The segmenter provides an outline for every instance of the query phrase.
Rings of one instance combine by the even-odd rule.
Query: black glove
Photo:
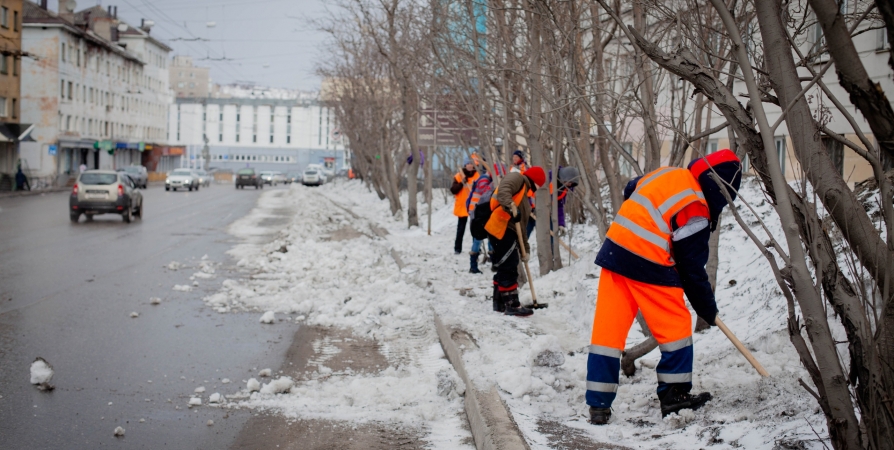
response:
[[[510,208],[508,212],[510,216],[509,223],[514,225],[520,221],[520,215],[517,207],[513,204],[514,205],[510,205]]]

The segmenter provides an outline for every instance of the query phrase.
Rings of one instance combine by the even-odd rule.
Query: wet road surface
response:
[[[226,226],[249,212],[262,191],[236,190],[230,185],[217,185],[194,192],[167,192],[155,185],[144,191],[145,217],[126,225],[118,215],[97,216],[93,222],[70,223],[67,212],[68,192],[0,199],[0,449],[162,448],[205,449],[227,448],[233,444],[251,412],[204,407],[187,409],[187,402],[196,387],[205,386],[204,400],[211,392],[234,393],[263,367],[280,368],[298,325],[282,323],[261,327],[255,313],[218,314],[203,304],[202,297],[216,291],[224,279],[245,276],[235,270],[235,262],[224,253],[237,242],[226,233]],[[29,366],[38,355],[55,366],[54,392],[41,392],[29,383]],[[173,285],[190,285],[203,255],[216,264],[214,280],[203,280],[190,292],[173,291]],[[186,265],[175,272],[164,267],[173,260]],[[112,431],[119,425],[126,429],[125,438],[115,438]],[[161,297],[161,305],[151,306],[149,297]],[[232,384],[221,384],[223,377],[232,380]]]

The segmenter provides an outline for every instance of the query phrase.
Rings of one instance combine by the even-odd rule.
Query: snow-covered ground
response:
[[[474,343],[464,350],[465,365],[477,390],[496,385],[532,448],[555,448],[556,428],[584,440],[633,448],[823,448],[817,436],[827,437],[825,422],[815,402],[797,381],[810,382],[787,338],[785,303],[762,256],[729,215],[723,222],[717,295],[720,316],[772,374],[763,380],[716,328],[695,335],[694,392],[710,391],[715,399],[699,411],[661,418],[654,390],[658,350],[640,359],[636,376],[622,378],[611,424],[599,427],[588,424],[584,398],[587,355],[599,269],[593,263],[599,245],[595,228],[575,225],[571,231],[571,244],[582,257],[563,269],[534,279],[539,301],[550,304],[529,318],[513,318],[491,312],[491,270],[482,275],[469,275],[469,256],[452,254],[455,223],[451,201],[436,193],[431,237],[424,227],[407,228],[405,218],[392,217],[385,202],[356,182],[339,181],[317,189],[294,185],[290,190],[265,192],[252,214],[234,223],[230,232],[246,241],[230,252],[251,275],[248,280],[223,280],[221,290],[205,300],[221,314],[234,310],[273,311],[277,320],[296,320],[308,325],[348,329],[354,336],[377,341],[390,366],[370,372],[334,371],[319,362],[316,372],[300,378],[286,394],[251,393],[244,385],[240,392],[225,392],[232,406],[272,409],[289,417],[405,424],[423,429],[432,448],[469,448],[461,397],[465,388],[441,352],[431,319],[436,311],[447,326],[467,332]],[[780,228],[771,208],[754,182],[745,182],[740,196],[749,200],[772,229]],[[282,207],[296,210],[289,224],[271,241],[264,239],[264,219]],[[564,363],[545,365],[535,358],[545,347],[562,351]],[[643,339],[635,323],[627,341],[630,347]],[[392,256],[395,252],[406,265],[401,271]],[[522,302],[530,302],[530,291],[523,291]],[[467,233],[465,249],[472,243]]]

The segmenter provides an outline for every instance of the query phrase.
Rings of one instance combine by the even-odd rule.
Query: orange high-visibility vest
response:
[[[469,213],[466,207],[466,202],[471,192],[467,184],[463,183],[463,174],[460,172],[455,175],[455,180],[463,185],[462,190],[457,194],[455,196],[454,215],[458,217],[468,217]],[[473,184],[479,177],[479,173],[476,172],[472,177],[469,177],[469,184]]]
[[[485,226],[486,231],[498,239],[502,239],[504,237],[511,215],[502,208],[497,200],[498,187],[493,193],[490,202],[490,207],[492,212],[491,216]],[[527,191],[527,185],[512,197],[514,203],[518,208],[524,199]]]
[[[689,170],[680,168],[662,167],[645,175],[637,184],[636,188],[628,200],[624,201],[606,235],[614,243],[643,258],[663,266],[674,266],[670,245],[672,234],[671,221],[672,217],[690,204],[697,202],[708,206],[701,188],[697,181]]]

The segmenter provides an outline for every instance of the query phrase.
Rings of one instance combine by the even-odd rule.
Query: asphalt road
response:
[[[226,231],[227,225],[249,212],[262,191],[233,189],[231,185],[218,185],[195,192],[167,192],[155,185],[144,191],[145,217],[126,225],[118,215],[97,216],[93,222],[70,223],[67,212],[68,192],[0,199],[0,449],[37,449],[154,448],[213,449],[229,447],[236,439],[251,413],[205,407],[187,409],[187,402],[196,387],[204,386],[208,392],[233,393],[263,367],[280,368],[298,325],[261,326],[255,313],[219,314],[204,306],[202,297],[216,291],[223,279],[244,276],[236,271],[234,261],[224,253],[236,242]],[[40,355],[55,367],[54,392],[41,392],[29,383],[29,366]],[[174,284],[188,284],[203,255],[219,264],[215,280],[204,280],[190,292],[172,291]],[[188,266],[174,272],[164,267],[173,260]],[[115,438],[112,431],[119,425],[126,429],[125,438]],[[162,297],[161,305],[151,306],[149,297]],[[221,384],[222,378],[229,378],[234,384]],[[130,318],[130,312],[139,312],[139,318]]]

